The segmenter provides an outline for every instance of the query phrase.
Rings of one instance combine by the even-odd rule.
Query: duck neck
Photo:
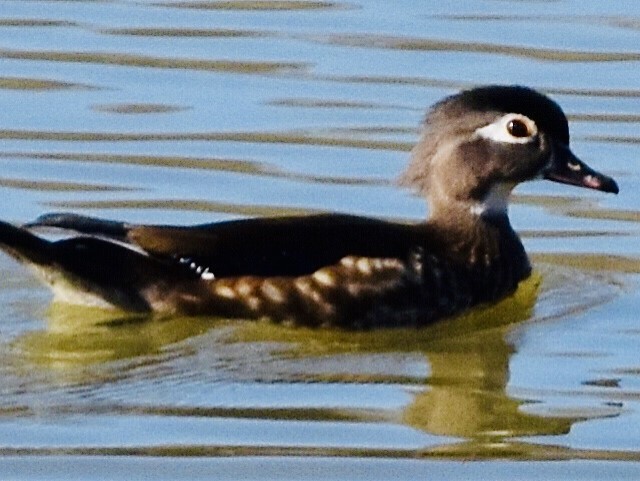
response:
[[[429,224],[436,226],[452,239],[462,239],[476,237],[482,239],[503,238],[517,236],[511,226],[506,209],[502,210],[485,209],[481,206],[473,203],[453,201],[443,205],[430,206]]]
[[[431,213],[431,217],[440,217],[453,214],[465,217],[470,213],[473,218],[478,217],[491,219],[504,217],[508,220],[508,205],[511,192],[515,186],[513,182],[501,181],[493,184],[477,199],[466,197],[462,199],[452,195],[444,189],[436,187],[433,192],[429,192],[428,197],[428,201]]]
[[[474,204],[466,202],[451,202],[446,205],[441,204],[432,207],[428,223],[438,231],[442,242],[447,250],[453,253],[459,262],[472,266],[479,265],[488,267],[497,263],[508,263],[519,272],[515,276],[521,279],[528,276],[530,272],[530,265],[523,246],[518,236],[512,228],[507,213],[506,209],[483,209]]]

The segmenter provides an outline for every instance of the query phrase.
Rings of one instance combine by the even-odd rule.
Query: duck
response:
[[[426,115],[418,141],[399,182],[426,198],[429,216],[424,221],[409,223],[337,213],[232,220],[191,226],[135,224],[68,213],[48,213],[22,226],[0,221],[0,249],[27,266],[54,291],[54,300],[133,312],[262,320],[316,327],[366,328],[426,325],[484,304],[494,303],[514,293],[520,283],[531,275],[532,268],[520,238],[511,226],[508,215],[509,196],[516,185],[526,181],[540,179],[617,194],[619,189],[614,179],[590,168],[571,151],[568,120],[560,106],[547,96],[531,88],[515,85],[488,85],[464,90],[435,103]],[[63,229],[67,237],[49,241],[40,230],[44,228]]]

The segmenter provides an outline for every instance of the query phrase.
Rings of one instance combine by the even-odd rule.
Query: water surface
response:
[[[640,252],[638,239],[640,86],[640,7],[633,2],[476,0],[472,2],[356,1],[5,1],[0,8],[0,181],[6,220],[23,223],[48,210],[66,210],[134,222],[185,224],[254,216],[333,211],[415,221],[425,217],[424,202],[396,185],[427,106],[458,89],[485,83],[518,83],[552,94],[570,116],[573,148],[587,163],[616,177],[622,190],[618,197],[543,182],[524,184],[516,192],[510,215],[534,261],[537,273],[510,300],[419,331],[335,332],[205,318],[135,318],[50,303],[50,294],[9,258],[0,255],[0,474],[9,479],[294,479],[417,479],[574,479],[637,479],[640,438],[639,294]]]

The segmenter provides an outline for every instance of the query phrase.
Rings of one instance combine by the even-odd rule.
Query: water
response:
[[[542,182],[518,187],[510,215],[536,265],[536,275],[503,304],[419,331],[331,332],[211,319],[114,319],[100,312],[49,304],[50,294],[9,258],[0,255],[0,475],[10,479],[372,479],[529,479],[636,479],[640,470],[640,368],[637,355],[640,257],[638,238],[640,88],[636,82],[640,55],[640,5],[630,1],[518,1],[428,2],[414,1],[319,2],[7,1],[0,3],[0,177],[5,219],[23,223],[48,210],[67,210],[136,222],[189,224],[249,216],[331,210],[396,219],[423,219],[424,202],[396,186],[426,107],[457,89],[484,83],[522,83],[550,93],[570,114],[573,150],[595,168],[615,176],[622,190],[618,197]]]

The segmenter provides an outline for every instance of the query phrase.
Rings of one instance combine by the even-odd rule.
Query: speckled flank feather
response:
[[[338,325],[352,327],[376,324],[378,319],[392,315],[396,307],[395,315],[400,315],[403,306],[411,306],[414,312],[418,306],[420,278],[408,265],[396,259],[373,258],[346,256],[337,265],[325,267],[309,275],[292,278],[284,277],[263,278],[252,276],[223,279],[211,283],[214,304],[233,312],[243,311],[243,317],[252,318],[266,317],[294,323],[301,321],[309,325]],[[411,292],[415,299],[406,299]]]

